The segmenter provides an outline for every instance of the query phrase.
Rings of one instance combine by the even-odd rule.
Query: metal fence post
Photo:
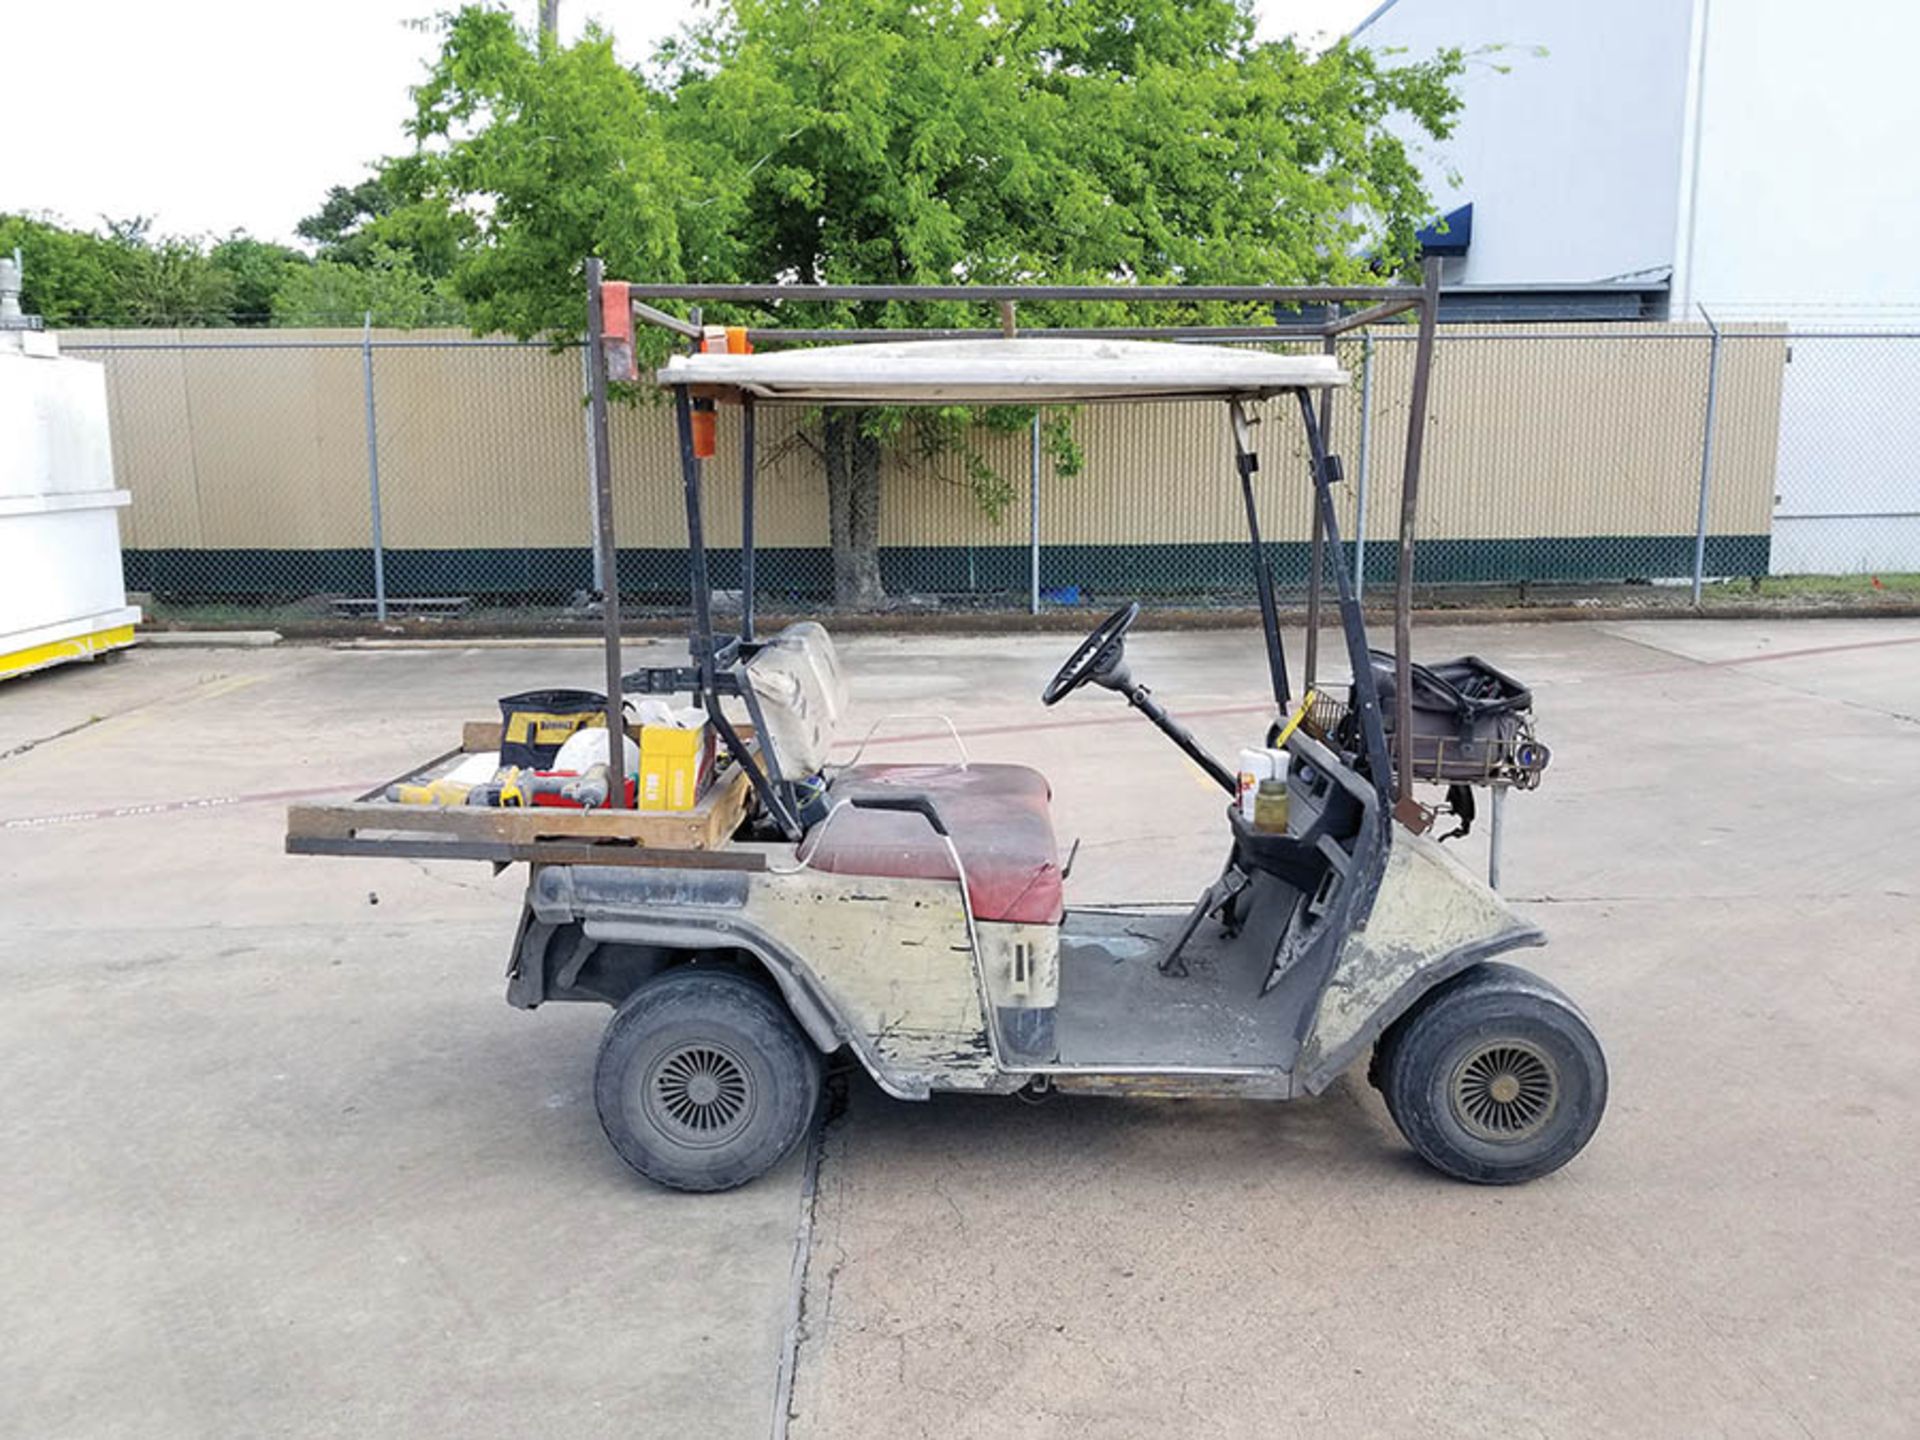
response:
[[[1353,566],[1355,599],[1359,600],[1364,595],[1365,557],[1370,447],[1372,424],[1372,373],[1374,340],[1369,331],[1363,334],[1360,429],[1358,444],[1356,494],[1356,511]]]
[[[370,501],[372,558],[376,619],[383,624],[387,619],[387,608],[376,414],[371,333],[372,311],[364,313],[362,354],[365,422]]]
[[[1718,389],[1722,348],[1722,331],[1702,305],[1701,313],[1710,329],[1709,366],[1704,431],[1702,443],[1692,581],[1692,602],[1696,607],[1702,603],[1711,478],[1714,454]]]
[[[1030,533],[1030,614],[1037,615],[1040,609],[1039,483],[1040,479],[1040,417],[1037,409],[1032,420],[1031,432],[1029,529]]]

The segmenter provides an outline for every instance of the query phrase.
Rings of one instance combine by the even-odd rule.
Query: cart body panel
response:
[[[1025,1082],[1016,1056],[1032,1053],[1051,1024],[1021,1018],[1029,1013],[1050,1020],[1058,997],[1058,926],[979,921],[977,958],[956,882],[838,875],[811,870],[720,871],[562,865],[539,870],[528,889],[527,914],[510,976],[509,999],[528,1008],[547,999],[604,999],[587,970],[595,946],[642,947],[662,967],[704,955],[744,952],[775,982],[809,1036],[826,1052],[848,1046],[882,1089],[902,1098],[923,1098],[934,1090],[1007,1091]],[[536,946],[525,941],[529,925],[542,928]]]

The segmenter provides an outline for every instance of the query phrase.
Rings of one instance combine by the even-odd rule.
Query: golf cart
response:
[[[654,372],[676,411],[688,532],[692,607],[689,664],[624,671],[614,597],[605,605],[608,734],[625,730],[622,696],[694,696],[723,752],[701,814],[667,831],[613,789],[606,808],[582,814],[356,805],[295,810],[287,846],[298,853],[448,855],[532,865],[507,983],[513,1005],[588,999],[615,1007],[595,1065],[594,1101],[613,1147],[639,1173],[676,1189],[717,1190],[744,1184],[781,1160],[814,1122],[827,1058],[849,1056],[891,1097],[921,1101],[937,1090],[1285,1099],[1321,1093],[1363,1056],[1394,1120],[1417,1153],[1444,1173],[1481,1184],[1521,1182],[1561,1167],[1591,1138],[1604,1108],[1608,1076],[1599,1046],[1575,1005],[1546,981],[1494,958],[1544,938],[1426,833],[1438,809],[1416,799],[1415,780],[1448,785],[1457,812],[1475,787],[1527,788],[1545,763],[1522,687],[1478,660],[1423,668],[1410,659],[1411,532],[1438,285],[1314,289],[1139,287],[1128,299],[1326,305],[1328,319],[1294,325],[1131,332],[1016,331],[1014,303],[1113,298],[1110,287],[629,286],[607,282],[589,261],[589,399],[602,573],[615,576],[606,385],[628,371],[635,320],[666,325],[691,343]],[[828,632],[812,621],[756,634],[753,573],[754,415],[764,406],[1076,404],[1217,401],[1230,428],[1261,620],[1284,820],[1259,825],[1238,800],[1239,781],[1133,675],[1125,651],[1138,603],[1113,611],[1074,649],[1039,698],[1050,707],[1091,686],[1119,693],[1223,791],[1222,871],[1189,907],[1068,907],[1045,777],[1027,766],[971,762],[960,745],[918,762],[841,760],[847,692]],[[1420,321],[1405,479],[1394,654],[1373,653],[1340,542],[1323,407],[1345,378],[1332,351],[1337,333],[1410,309]],[[1277,398],[1303,426],[1315,503],[1306,683],[1293,688],[1256,506],[1256,404]],[[999,303],[1001,331],[921,332],[775,350],[766,345],[844,337],[797,330],[718,330],[647,304],[949,300]],[[716,633],[703,524],[702,479],[716,404],[742,406],[743,547],[738,633]],[[1323,570],[1330,570],[1351,678],[1344,703],[1316,691],[1314,650]],[[1301,336],[1321,338],[1318,354],[1176,342]]]

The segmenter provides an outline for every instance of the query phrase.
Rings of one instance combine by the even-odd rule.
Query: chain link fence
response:
[[[68,332],[62,351],[106,366],[117,478],[134,496],[123,525],[127,585],[167,605],[342,614],[447,610],[562,611],[596,593],[581,351],[451,334],[341,330],[290,332]],[[1425,587],[1650,584],[1693,588],[1790,576],[1920,573],[1920,412],[1904,402],[1920,378],[1920,334],[1871,331],[1786,332],[1776,325],[1444,326],[1438,337],[1420,503],[1419,583]],[[1067,475],[1028,429],[977,427],[946,448],[897,443],[883,456],[881,566],[888,590],[905,604],[1015,608],[1139,598],[1183,605],[1248,605],[1253,583],[1225,419],[1217,404],[1080,408],[1069,419],[1083,465]],[[1345,463],[1338,518],[1365,587],[1392,578],[1413,356],[1412,331],[1389,327],[1341,340],[1338,355],[1354,382],[1330,398],[1331,443]],[[778,410],[761,414],[757,586],[766,604],[811,608],[831,601],[832,581],[817,415]],[[685,528],[671,418],[646,398],[615,408],[613,435],[620,592],[629,605],[675,605],[686,588]],[[1312,550],[1306,456],[1291,399],[1266,404],[1259,487],[1270,563],[1283,587],[1304,588]],[[722,413],[718,458],[706,467],[715,585],[739,584],[738,415]]]
[[[1920,409],[1911,398],[1920,394],[1920,334],[1888,331],[1799,329],[1786,343],[1779,448],[1772,520],[1772,570],[1778,575],[1913,575],[1920,572]]]

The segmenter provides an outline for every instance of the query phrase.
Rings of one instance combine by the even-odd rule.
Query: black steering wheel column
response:
[[[1138,618],[1140,608],[1136,600],[1105,617],[1071,655],[1042,692],[1042,702],[1049,707],[1089,683],[1119,692],[1232,797],[1237,794],[1237,779],[1153,698],[1149,689],[1132,679],[1125,657],[1125,636]]]

